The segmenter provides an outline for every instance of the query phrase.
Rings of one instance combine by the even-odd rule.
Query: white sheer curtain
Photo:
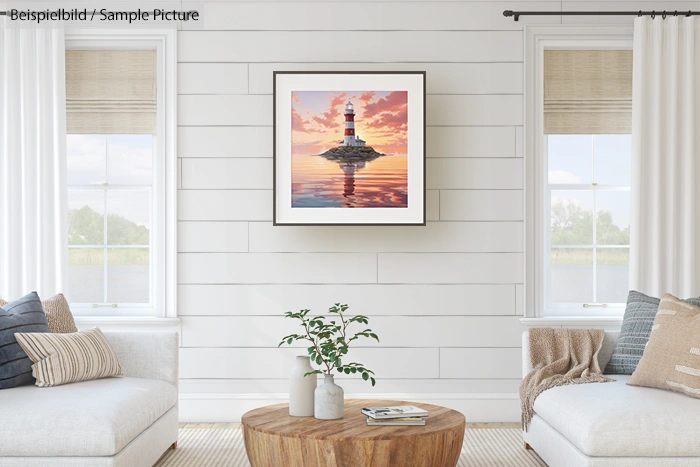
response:
[[[47,297],[63,290],[67,261],[67,212],[65,122],[65,42],[63,29],[34,28],[13,26],[4,16],[0,21],[0,292],[6,300],[12,300],[34,290]]]
[[[635,19],[633,61],[633,109],[632,130],[633,136],[630,286],[634,289],[657,296],[667,291],[683,298],[700,295],[700,20],[693,17],[676,17],[658,18],[643,17]]]

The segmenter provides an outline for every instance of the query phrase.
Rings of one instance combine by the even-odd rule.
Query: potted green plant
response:
[[[347,319],[344,314],[350,307],[346,304],[335,303],[328,311],[332,316],[309,316],[310,310],[306,309],[296,313],[286,312],[285,317],[299,320],[304,332],[300,334],[291,334],[284,337],[278,347],[285,344],[290,345],[296,341],[307,341],[310,345],[306,348],[310,361],[323,368],[310,371],[303,373],[304,378],[322,373],[325,378],[323,384],[315,389],[314,396],[314,417],[321,419],[338,419],[343,417],[344,405],[344,392],[342,388],[334,383],[334,371],[340,374],[358,374],[366,381],[370,381],[373,387],[376,383],[373,372],[360,363],[343,361],[348,353],[351,343],[361,338],[375,339],[378,343],[380,338],[370,329],[352,333],[347,328],[354,323],[368,325],[369,317],[362,315],[355,315]]]

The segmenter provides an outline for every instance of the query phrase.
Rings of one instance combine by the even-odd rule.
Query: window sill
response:
[[[102,330],[107,331],[180,331],[181,324],[181,320],[177,318],[141,317],[129,316],[75,316],[74,318],[78,329],[86,329],[94,327],[98,327]]]
[[[606,330],[610,330],[619,331],[622,323],[622,316],[547,316],[549,317],[525,318],[521,318],[520,321],[525,327],[558,327],[581,328],[602,328]]]

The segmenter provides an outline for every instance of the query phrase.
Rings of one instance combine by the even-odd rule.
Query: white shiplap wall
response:
[[[281,317],[283,311],[307,308],[322,312],[335,301],[351,304],[351,310],[369,316],[382,344],[364,342],[351,355],[378,372],[376,388],[356,379],[340,379],[347,394],[426,401],[458,408],[475,422],[519,419],[520,332],[517,286],[523,282],[523,164],[522,153],[523,95],[523,25],[501,17],[507,4],[496,2],[320,2],[308,3],[284,2],[183,2],[183,8],[200,10],[201,22],[184,24],[179,35],[179,155],[181,159],[181,189],[179,193],[179,311],[182,321],[181,379],[181,418],[186,421],[236,420],[248,408],[285,399],[289,366],[299,349],[276,349],[277,339],[293,330],[296,324]],[[427,227],[272,227],[272,70],[427,70]],[[560,9],[560,2],[518,2],[518,8]]]
[[[520,344],[523,280],[523,24],[573,22],[582,18],[543,17],[522,19],[517,23],[502,17],[502,10],[658,9],[659,2],[459,1],[348,2],[324,0],[312,2],[182,2],[183,8],[200,10],[200,22],[183,24],[179,36],[179,155],[181,159],[181,188],[179,195],[179,313],[182,319],[181,382],[181,414],[183,421],[236,421],[246,409],[285,399],[288,369],[298,349],[276,349],[277,340],[296,325],[280,317],[284,311],[310,308],[321,312],[335,301],[350,303],[351,310],[371,316],[371,326],[382,338],[381,344],[364,343],[351,354],[378,372],[378,385],[374,389],[358,379],[339,379],[348,395],[411,399],[447,405],[463,411],[470,421],[516,421],[519,417]],[[427,70],[427,227],[272,227],[272,70]],[[698,2],[663,2],[667,8],[688,9]],[[590,17],[587,23],[609,22],[612,18]]]

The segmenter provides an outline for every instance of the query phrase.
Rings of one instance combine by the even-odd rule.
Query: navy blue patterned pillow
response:
[[[20,332],[29,332],[46,333],[50,332],[40,299],[35,291],[17,300],[6,304],[0,307],[0,390],[30,384],[34,384],[35,380],[32,375],[32,362],[16,340],[14,334]]]
[[[620,334],[611,358],[603,372],[607,374],[618,374],[631,375],[636,368],[642,356],[650,335],[653,324],[660,302],[659,298],[651,297],[636,291],[630,291],[628,297]],[[689,298],[684,301],[700,307],[700,298]]]

